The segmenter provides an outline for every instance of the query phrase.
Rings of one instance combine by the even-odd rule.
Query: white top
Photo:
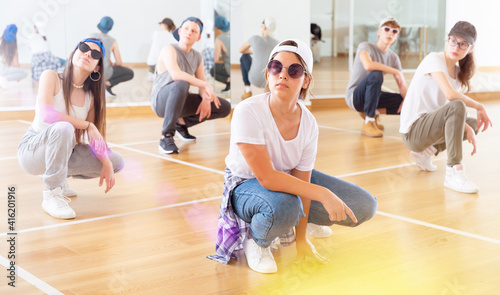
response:
[[[456,78],[450,77],[447,68],[444,52],[438,53],[429,53],[423,60],[418,67],[411,82],[406,95],[400,117],[400,127],[399,132],[404,134],[408,133],[412,124],[423,115],[430,113],[436,110],[449,102],[435,81],[430,74],[437,72],[443,72],[453,88],[459,92],[461,84]],[[459,71],[458,66],[456,66],[456,74]]]
[[[238,104],[234,111],[233,117],[231,123],[231,134],[229,155],[225,159],[226,164],[233,174],[241,178],[250,179],[255,177],[238,147],[237,143],[245,143],[259,145],[265,145],[270,156],[275,170],[289,174],[293,168],[302,171],[308,171],[313,170],[317,151],[317,144],[319,131],[316,121],[313,115],[303,104],[299,99],[298,103],[302,111],[298,133],[294,139],[290,140],[284,140],[281,135],[275,122],[270,109],[269,103],[270,93],[264,93],[259,95],[252,97]]]
[[[32,54],[41,53],[48,51],[49,51],[49,46],[47,41],[42,38],[44,37],[39,34],[34,34],[32,38],[30,38],[29,43],[30,49],[31,47]]]
[[[85,102],[83,107],[76,106],[74,105],[70,106],[69,111],[70,111],[69,116],[82,120],[86,120],[89,112],[92,96],[90,92],[87,92],[85,96]],[[47,128],[51,123],[44,122],[41,115],[41,111],[40,106],[37,98],[36,102],[35,115],[32,125],[33,129],[37,132],[40,132]],[[59,112],[67,114],[66,109],[63,93],[62,84],[62,80],[61,80],[59,92],[53,97],[54,103],[54,109]]]
[[[163,30],[159,31],[155,31],[153,34],[153,38],[151,46],[147,60],[147,64],[150,65],[156,65],[159,55],[163,47],[172,44],[177,43],[177,42],[171,33],[167,31]]]

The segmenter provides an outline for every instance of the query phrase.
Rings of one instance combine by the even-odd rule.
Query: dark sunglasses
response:
[[[91,57],[96,60],[99,60],[101,57],[102,59],[102,52],[99,51],[95,49],[91,49],[90,46],[83,42],[80,42],[78,45],[78,49],[83,53],[84,53],[90,50],[91,52]]]
[[[289,76],[293,79],[297,79],[301,78],[305,71],[304,70],[303,66],[297,63],[294,63],[287,68],[288,76]],[[282,71],[284,67],[285,68],[281,62],[277,60],[273,60],[268,63],[268,64],[267,68],[269,73],[270,73],[275,76],[279,75]]]
[[[399,30],[395,28],[391,28],[387,26],[385,26],[381,28],[386,32],[388,32],[392,30],[392,33],[396,35],[397,34],[399,33]]]

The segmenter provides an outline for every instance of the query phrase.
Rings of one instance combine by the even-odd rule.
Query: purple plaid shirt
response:
[[[208,258],[226,264],[230,261],[231,258],[237,259],[234,251],[242,249],[241,243],[248,235],[250,229],[250,225],[237,216],[233,210],[231,203],[231,196],[233,191],[236,187],[249,179],[245,179],[234,176],[227,167],[225,170],[225,176],[224,190],[221,203],[218,220],[218,229],[216,245],[215,249],[217,253],[206,257]],[[295,236],[292,228],[284,235],[279,237],[281,245],[286,246],[293,244],[295,240]]]

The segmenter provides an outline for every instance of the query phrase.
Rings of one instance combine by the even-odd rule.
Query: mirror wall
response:
[[[400,38],[391,49],[399,54],[405,69],[414,69],[427,52],[443,50],[445,30],[446,0],[384,0],[380,1],[360,0],[298,0],[278,1],[256,0],[251,1],[235,0],[188,0],[184,1],[166,0],[149,0],[134,2],[89,0],[84,3],[73,0],[26,0],[21,2],[0,1],[0,31],[13,22],[18,26],[18,42],[19,62],[28,75],[24,80],[11,82],[0,81],[0,108],[12,110],[33,109],[37,85],[31,78],[31,57],[30,39],[35,34],[33,26],[37,25],[46,37],[51,51],[56,56],[65,60],[78,41],[98,30],[96,26],[104,15],[113,17],[114,25],[109,34],[117,40],[124,65],[133,69],[134,78],[113,88],[117,96],[108,98],[108,105],[148,105],[152,83],[148,79],[147,57],[151,46],[153,33],[160,29],[159,22],[166,17],[171,18],[177,27],[188,16],[200,16],[205,26],[201,40],[193,47],[200,52],[207,51],[209,57],[215,55],[216,41],[221,34],[230,35],[229,47],[225,44],[226,60],[223,56],[217,61],[227,71],[227,55],[233,68],[229,70],[225,83],[216,80],[225,80],[216,70],[212,75],[211,68],[206,68],[206,76],[220,97],[231,98],[233,103],[237,103],[243,91],[243,84],[239,67],[239,47],[252,36],[260,34],[263,19],[272,15],[276,20],[275,39],[296,38],[307,42],[311,39],[310,22],[318,23],[322,27],[323,37],[320,56],[332,58],[330,63],[319,63],[315,67],[333,71],[346,68],[339,80],[348,79],[349,52],[354,53],[358,43],[365,40],[372,42],[376,41],[376,30],[379,19],[389,15],[397,17],[403,27]],[[315,78],[315,89],[320,89],[323,77],[326,84],[335,84],[335,74]],[[229,23],[225,30],[214,30],[214,21],[217,16],[223,16]],[[345,85],[337,85],[338,91],[332,94],[343,94]],[[264,89],[253,89],[255,95]],[[129,14],[135,11],[143,13]]]
[[[228,13],[229,0],[213,0],[209,9],[204,6],[211,1],[199,0],[189,0],[185,1],[163,0],[131,1],[109,0],[105,1],[95,0],[89,0],[84,2],[72,0],[50,0],[46,1],[32,0],[21,1],[0,1],[0,35],[8,24],[15,24],[18,28],[17,36],[18,56],[20,66],[28,75],[20,81],[12,81],[0,80],[0,110],[18,110],[33,109],[36,95],[37,82],[32,79],[31,66],[33,51],[30,45],[35,34],[34,26],[36,25],[45,37],[52,54],[65,60],[79,41],[98,31],[97,25],[103,16],[109,16],[113,19],[114,25],[108,34],[116,39],[124,66],[132,69],[134,73],[133,79],[116,85],[113,90],[117,97],[107,97],[108,106],[119,105],[148,105],[152,82],[148,80],[148,68],[146,62],[150,49],[154,32],[160,30],[160,22],[167,17],[172,19],[175,25],[179,26],[184,19],[190,16],[199,16],[208,25],[204,31],[213,30],[214,7],[226,7],[221,13]],[[200,41],[194,44],[194,49],[202,52],[204,44]]]

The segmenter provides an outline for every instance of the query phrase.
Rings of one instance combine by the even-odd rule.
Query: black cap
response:
[[[477,38],[477,33],[475,27],[471,23],[464,21],[458,21],[453,27],[450,31],[448,35],[449,36],[457,36],[462,38],[471,44],[474,44]]]

